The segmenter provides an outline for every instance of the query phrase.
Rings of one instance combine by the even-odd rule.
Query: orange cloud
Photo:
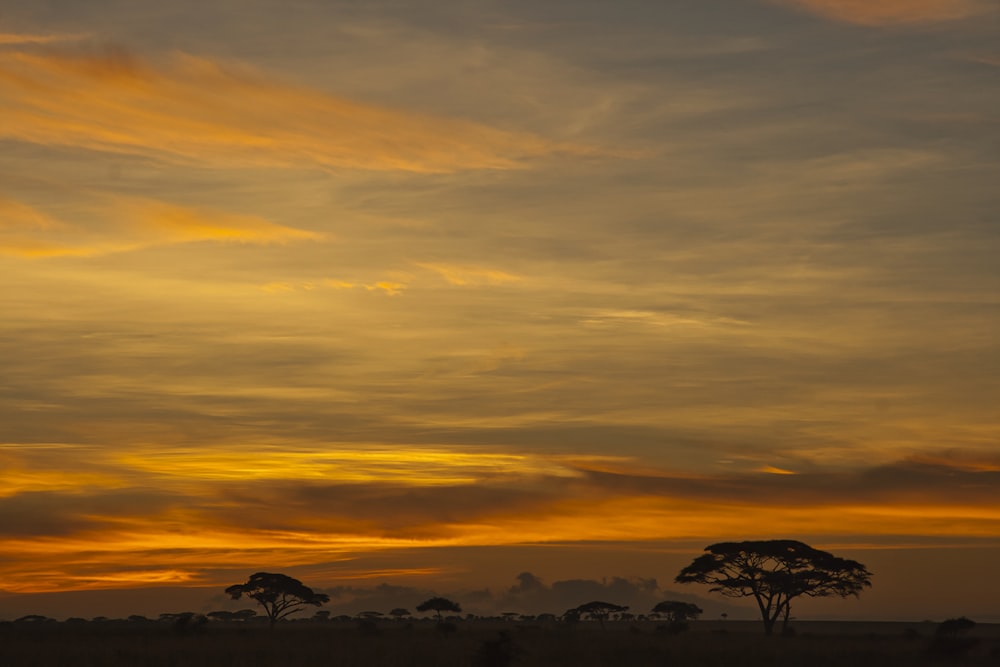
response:
[[[343,168],[443,173],[466,169],[510,169],[522,166],[524,159],[559,152],[586,153],[589,148],[560,144],[530,134],[503,131],[467,121],[419,115],[350,101],[316,90],[275,82],[246,67],[224,66],[206,59],[180,55],[159,66],[124,53],[73,56],[14,52],[0,54],[0,104],[5,110],[0,137],[47,145],[65,145],[112,152],[150,154],[162,160],[230,167],[246,166]]]
[[[13,470],[13,493],[0,497],[0,551],[20,555],[0,564],[0,579],[28,591],[162,584],[171,572],[183,581],[207,581],[210,570],[251,567],[267,560],[290,566],[315,565],[377,552],[389,555],[415,548],[478,547],[605,541],[718,540],[754,533],[776,537],[819,535],[856,541],[873,536],[908,544],[917,537],[958,540],[995,538],[1000,532],[1000,506],[992,493],[998,474],[992,466],[905,462],[853,472],[781,474],[678,475],[666,470],[648,470],[627,459],[555,456],[464,448],[425,448],[285,444],[268,447],[162,449],[150,446],[94,459],[92,450],[61,447],[59,461],[21,445],[0,449],[3,464]],[[76,470],[83,462],[91,466],[78,476],[58,476]]]
[[[9,45],[46,44],[69,41],[77,41],[89,37],[89,34],[29,34],[7,33],[0,33],[0,46]]]
[[[798,473],[791,470],[769,465],[765,465],[758,469],[759,472],[770,474],[783,475],[793,475]]]
[[[978,0],[774,0],[782,3],[796,6],[830,19],[868,26],[880,26],[939,22],[966,18],[996,10],[989,3]]]
[[[347,290],[357,288],[372,292],[381,292],[388,296],[398,296],[408,287],[407,283],[394,280],[381,280],[371,283],[357,283],[334,279],[324,279],[319,281],[312,281],[296,283],[281,281],[267,283],[260,286],[263,291],[271,293],[287,293],[303,291],[313,291],[319,289]]]
[[[221,241],[259,244],[280,243],[297,240],[318,240],[324,237],[320,234],[279,225],[257,216],[238,215],[213,210],[187,208],[153,200],[137,200],[125,202],[119,205],[129,225],[133,227],[138,235],[147,235],[157,243],[179,243],[197,241]]]
[[[67,244],[64,237],[68,227],[34,207],[12,199],[0,197],[0,254],[28,257],[42,257],[92,254],[92,250]]]
[[[461,286],[485,284],[498,284],[521,281],[520,277],[503,271],[481,267],[471,266],[434,263],[417,263],[420,267],[433,272],[439,275],[452,285]]]
[[[133,250],[154,246],[201,241],[265,244],[325,238],[321,234],[280,225],[256,216],[240,215],[211,209],[183,207],[155,200],[127,198],[114,199],[96,206],[98,217],[111,220],[113,224],[89,228],[57,220],[32,207],[14,200],[0,198],[0,253],[30,258],[63,257],[86,257]]]
[[[21,202],[0,196],[0,231],[7,230],[27,230],[48,229],[58,226],[54,219],[35,208]]]

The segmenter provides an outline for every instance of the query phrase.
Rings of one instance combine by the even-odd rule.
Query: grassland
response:
[[[273,666],[410,667],[594,666],[719,667],[759,666],[778,667],[880,667],[960,664],[967,665],[1000,665],[1000,625],[980,625],[969,635],[975,644],[964,656],[936,654],[930,650],[935,625],[924,624],[799,623],[795,637],[764,637],[755,624],[736,622],[701,622],[685,633],[673,635],[658,631],[655,624],[609,623],[605,629],[594,623],[536,625],[487,621],[456,622],[453,632],[441,632],[434,622],[395,623],[361,626],[356,623],[283,623],[271,630],[265,625],[212,623],[198,629],[179,632],[168,624],[100,623],[0,624],[0,665],[7,667],[71,666],[76,667],[269,667]],[[510,637],[509,643],[499,639],[502,631]]]

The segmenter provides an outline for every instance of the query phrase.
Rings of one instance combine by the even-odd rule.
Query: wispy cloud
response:
[[[0,33],[0,46],[17,46],[35,44],[49,44],[63,42],[78,41],[90,37],[89,33],[39,34],[13,33]]]
[[[176,569],[204,582],[212,569],[280,557],[284,565],[315,565],[337,557],[422,547],[523,545],[559,542],[693,540],[752,532],[771,535],[879,536],[884,539],[910,540],[917,536],[958,539],[995,537],[1000,515],[994,492],[997,481],[996,461],[948,455],[838,472],[791,471],[775,465],[726,474],[694,475],[641,466],[641,462],[619,457],[553,456],[467,448],[321,447],[301,445],[210,449],[142,447],[131,452],[95,456],[92,449],[61,448],[61,461],[39,458],[27,447],[8,446],[0,451],[14,471],[15,491],[0,498],[0,547],[25,556],[0,565],[0,574],[42,568],[24,589],[107,587],[159,582],[156,573]],[[50,483],[56,467],[71,472],[84,459],[88,470],[115,481],[109,489],[96,475],[69,477],[61,486]],[[137,557],[149,572],[120,576]],[[50,475],[46,480],[34,474],[41,463]]]
[[[996,11],[996,5],[987,1],[979,0],[772,0],[787,5],[796,6],[829,19],[869,26],[883,26],[907,24],[930,23],[961,19]]]
[[[995,67],[1000,67],[1000,53],[984,53],[975,53],[967,55],[963,59],[970,61]]]
[[[557,143],[531,134],[500,130],[468,121],[420,115],[342,99],[325,92],[274,81],[248,67],[222,64],[193,56],[177,55],[164,64],[154,64],[122,51],[77,56],[14,52],[0,54],[0,102],[5,108],[1,137],[46,145],[64,145],[104,151],[152,155],[162,160],[230,167],[259,166],[341,168],[443,173],[466,169],[510,169],[524,166],[524,159],[562,152],[588,153],[587,147]]]
[[[271,293],[309,292],[327,289],[338,290],[349,290],[358,289],[370,292],[380,292],[388,296],[397,296],[403,293],[409,285],[409,283],[391,279],[379,280],[370,283],[360,282],[354,282],[335,279],[322,279],[324,280],[299,282],[279,281],[267,283],[260,286],[263,291]]]
[[[308,240],[319,240],[324,238],[322,234],[280,225],[256,216],[240,215],[213,210],[189,208],[152,200],[126,200],[119,205],[123,213],[123,218],[140,236],[148,234],[155,243],[179,243],[197,241],[216,241],[261,244]]]
[[[185,207],[155,200],[119,197],[108,199],[96,205],[95,210],[104,223],[93,225],[74,224],[56,219],[34,207],[11,199],[0,199],[0,253],[30,258],[65,257],[87,257],[134,250],[154,246],[204,241],[255,244],[285,243],[290,241],[317,240],[324,238],[321,234],[280,225],[257,216],[243,215],[210,209]]]
[[[521,277],[508,272],[490,268],[476,266],[435,263],[418,263],[417,265],[442,277],[450,284],[457,286],[463,286],[487,284],[500,284],[522,281]]]
[[[34,231],[55,228],[58,223],[51,217],[38,209],[16,200],[0,196],[0,233],[15,231]]]

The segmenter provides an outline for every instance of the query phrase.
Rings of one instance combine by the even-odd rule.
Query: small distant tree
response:
[[[328,595],[315,592],[298,580],[283,574],[259,572],[250,576],[247,582],[228,587],[224,590],[233,599],[239,599],[244,595],[256,601],[264,610],[271,627],[279,620],[299,611],[307,605],[320,606],[330,601]]]
[[[795,540],[770,540],[717,543],[704,548],[707,553],[698,557],[675,577],[676,583],[698,583],[712,585],[711,591],[730,597],[753,597],[760,611],[766,634],[770,635],[778,618],[783,616],[783,626],[787,631],[791,601],[798,597],[857,596],[866,587],[871,587],[871,573],[859,562],[838,557]]]
[[[461,613],[461,608],[459,604],[446,598],[440,597],[433,597],[423,602],[415,608],[420,612],[434,611],[439,622],[442,620],[442,612]]]
[[[233,612],[225,610],[221,610],[209,612],[207,616],[210,620],[224,622],[244,622],[256,616],[257,612],[252,609],[245,609]]]
[[[566,610],[560,617],[562,621],[568,624],[575,624],[580,622],[581,618],[581,614],[578,607],[574,607]]]
[[[964,658],[979,642],[978,638],[968,636],[969,632],[976,626],[975,622],[965,616],[957,618],[951,618],[944,621],[939,625],[929,647],[929,651],[933,654],[955,659]]]
[[[209,620],[219,622],[230,622],[234,620],[234,612],[226,610],[217,610],[206,613],[206,615]]]
[[[952,618],[943,621],[938,627],[935,633],[939,636],[960,636],[971,630],[976,626],[975,622],[968,618],[964,617]]]
[[[379,634],[377,621],[383,617],[383,613],[376,611],[364,611],[357,614],[358,626],[359,632],[364,635],[375,635]]]
[[[23,624],[55,623],[57,620],[42,615],[30,614],[18,618],[14,620],[14,623]]]
[[[608,619],[612,613],[622,613],[628,610],[629,606],[623,606],[601,601],[592,601],[579,606],[576,609],[578,617],[585,617],[598,621],[602,628],[604,627],[604,621]]]
[[[667,630],[673,633],[681,632],[689,628],[689,620],[693,620],[703,613],[703,610],[695,604],[681,601],[663,601],[654,606],[651,612],[663,616],[667,621]]]
[[[389,611],[389,615],[392,616],[398,620],[400,620],[404,617],[411,616],[411,612],[404,608],[395,608]]]
[[[160,622],[169,623],[175,633],[183,635],[200,632],[208,622],[208,618],[204,615],[188,611],[189,612],[171,613],[160,613],[159,618]]]

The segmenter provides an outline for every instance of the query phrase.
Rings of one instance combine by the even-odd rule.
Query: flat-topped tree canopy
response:
[[[710,590],[731,597],[754,597],[761,613],[766,634],[771,634],[778,617],[783,616],[783,626],[787,628],[791,600],[797,597],[857,596],[865,588],[871,586],[871,573],[859,562],[838,557],[795,540],[760,540],[716,543],[705,548],[706,553],[698,557],[675,577],[676,583],[698,583],[713,586]]]
[[[425,601],[416,607],[418,612],[434,611],[439,621],[442,617],[442,612],[461,613],[461,608],[459,604],[446,598],[440,597],[434,597]]]
[[[257,572],[250,576],[247,582],[229,587],[224,591],[234,599],[238,599],[245,595],[254,600],[263,607],[271,625],[293,613],[301,610],[305,605],[320,606],[329,601],[329,595],[317,593],[297,579],[278,573]]]

